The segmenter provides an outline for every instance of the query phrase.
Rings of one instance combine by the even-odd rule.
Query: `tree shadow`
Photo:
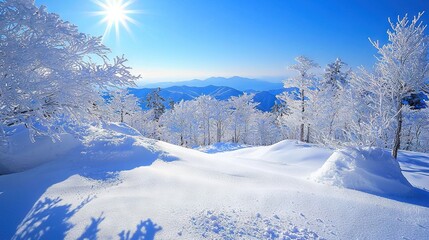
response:
[[[15,240],[38,239],[64,239],[68,231],[75,226],[67,221],[94,198],[88,197],[73,209],[71,204],[62,204],[62,199],[58,198],[46,198],[37,202],[30,212],[25,218],[23,222],[18,226],[17,231],[11,239]],[[163,229],[159,226],[151,221],[151,219],[146,220],[141,222],[136,226],[136,230],[132,233],[124,230],[118,234],[121,240],[143,240],[154,239],[156,233]],[[97,235],[100,230],[100,225],[105,219],[103,213],[97,218],[92,217],[91,222],[87,227],[86,225],[84,232],[76,240],[94,240],[99,239]]]
[[[94,240],[98,239],[97,236],[98,233],[100,229],[99,228],[100,223],[103,221],[104,221],[105,217],[101,216],[104,214],[102,214],[97,218],[91,218],[91,224],[86,227],[84,232],[81,236],[76,239],[79,240]]]
[[[93,198],[88,198],[81,202],[77,207],[72,209],[70,204],[61,205],[61,198],[50,199],[50,198],[46,198],[37,202],[30,212],[21,223],[12,239],[16,240],[33,239],[64,239],[65,233],[73,227],[72,223],[68,223],[68,220],[85,205],[90,202]]]
[[[59,223],[59,219],[63,218],[65,223],[75,212],[69,212],[70,205],[56,206],[60,203],[50,199],[41,200],[41,196],[52,186],[66,180],[70,177],[76,175],[99,181],[116,181],[121,171],[126,171],[141,167],[149,166],[157,160],[168,162],[179,160],[178,158],[163,151],[155,146],[156,141],[149,140],[143,143],[139,143],[140,139],[127,140],[125,144],[127,148],[114,147],[107,145],[96,146],[97,152],[92,151],[95,146],[86,146],[82,145],[71,151],[73,154],[66,156],[60,161],[47,163],[36,168],[19,173],[4,175],[0,177],[0,206],[8,206],[6,207],[0,207],[0,239],[11,239],[18,231],[18,227],[30,220],[26,216],[33,214],[35,208],[41,210],[39,205],[43,203],[45,207],[50,206],[54,209],[50,211],[52,216],[46,212],[44,217],[50,221],[55,219]],[[62,239],[61,234],[71,227],[65,224],[58,225],[64,230],[48,231],[49,234],[55,234],[48,239]],[[35,235],[35,233],[21,233],[14,239],[28,239],[28,235]],[[88,230],[88,234],[92,231],[96,230],[95,226],[103,219],[94,219],[94,225]],[[74,210],[79,212],[80,208]],[[40,216],[41,213],[35,216]]]
[[[120,240],[153,240],[155,237],[156,233],[162,230],[162,227],[155,224],[150,220],[152,219],[148,219],[145,221],[141,221],[136,227],[136,228],[135,232],[131,235],[131,231],[125,231],[125,230],[118,234],[120,238]]]
[[[411,172],[415,173],[418,172],[422,175],[428,176],[429,172],[429,158],[426,156],[422,154],[415,153],[411,154],[410,152],[402,151],[401,152],[400,150],[398,159],[401,164],[401,167],[403,171],[407,172]]]

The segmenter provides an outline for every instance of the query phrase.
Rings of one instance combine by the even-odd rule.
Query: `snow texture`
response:
[[[380,148],[350,148],[335,151],[322,167],[311,176],[315,181],[332,185],[342,187],[373,193],[385,195],[406,195],[411,193],[413,188],[406,178],[402,174],[400,166],[397,160],[393,158],[388,151]]]
[[[231,213],[224,213],[211,210],[203,211],[195,217],[192,216],[191,223],[195,232],[203,238],[210,239],[223,239],[227,240],[240,239],[281,239],[285,240],[294,239],[300,240],[311,239],[323,239],[313,232],[307,229],[302,229],[291,223],[287,220],[282,219],[276,215],[269,217],[263,217],[259,212],[252,216],[242,217],[242,212],[233,210]]]

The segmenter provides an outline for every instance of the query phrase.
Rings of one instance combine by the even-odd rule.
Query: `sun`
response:
[[[119,40],[120,32],[120,28],[123,27],[128,33],[132,33],[129,26],[129,23],[137,24],[137,21],[133,19],[130,15],[138,13],[140,11],[129,9],[129,8],[134,2],[134,0],[93,0],[93,2],[99,6],[102,10],[94,12],[95,15],[99,15],[103,17],[99,23],[106,24],[106,28],[103,35],[103,39],[110,34],[113,27],[115,30],[116,39]]]

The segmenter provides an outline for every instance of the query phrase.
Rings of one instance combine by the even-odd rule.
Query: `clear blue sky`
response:
[[[353,67],[362,65],[371,66],[374,62],[375,50],[368,41],[368,37],[385,42],[387,38],[386,31],[389,26],[387,20],[388,16],[394,19],[407,13],[412,16],[423,10],[427,12],[422,20],[429,25],[429,0],[423,0],[284,0],[137,0],[128,8],[141,11],[130,16],[139,23],[130,25],[131,35],[122,28],[118,42],[115,37],[114,31],[105,38],[105,43],[112,51],[114,55],[125,55],[136,72],[140,73],[145,81],[184,80],[214,76],[241,76],[268,79],[284,78],[288,74],[286,67],[293,63],[294,56],[305,55],[313,59],[323,66],[339,57]],[[93,35],[103,35],[106,24],[99,24],[100,16],[95,16],[89,13],[101,9],[91,0],[36,0],[37,5],[45,4],[50,12],[56,12],[64,19],[76,24],[81,31]]]

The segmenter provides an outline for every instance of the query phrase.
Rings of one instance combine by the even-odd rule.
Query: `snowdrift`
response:
[[[91,126],[83,127],[80,131],[81,140],[70,134],[61,134],[61,141],[53,142],[51,138],[44,136],[37,137],[35,143],[31,142],[28,136],[28,129],[22,127],[16,128],[16,133],[9,138],[8,144],[4,146],[0,146],[0,175],[25,171],[51,162],[84,161],[86,165],[90,165],[95,168],[99,168],[111,163],[121,160],[123,165],[139,161],[137,164],[145,165],[149,164],[158,158],[168,159],[168,154],[165,154],[159,149],[154,146],[154,140],[143,138],[139,132],[125,124],[119,123],[105,123],[99,126]]]
[[[19,172],[36,167],[43,164],[63,157],[73,149],[80,145],[80,141],[70,134],[61,134],[61,141],[53,142],[51,138],[46,136],[42,136],[36,137],[36,143],[31,143],[29,136],[28,129],[22,126],[20,126],[15,129],[14,135],[10,136],[6,145],[0,145],[0,175],[16,172]]]
[[[322,167],[312,174],[311,178],[317,182],[376,194],[385,195],[407,195],[413,190],[412,186],[404,176],[401,171],[398,161],[391,157],[388,151],[378,148],[347,148],[334,152]]]

